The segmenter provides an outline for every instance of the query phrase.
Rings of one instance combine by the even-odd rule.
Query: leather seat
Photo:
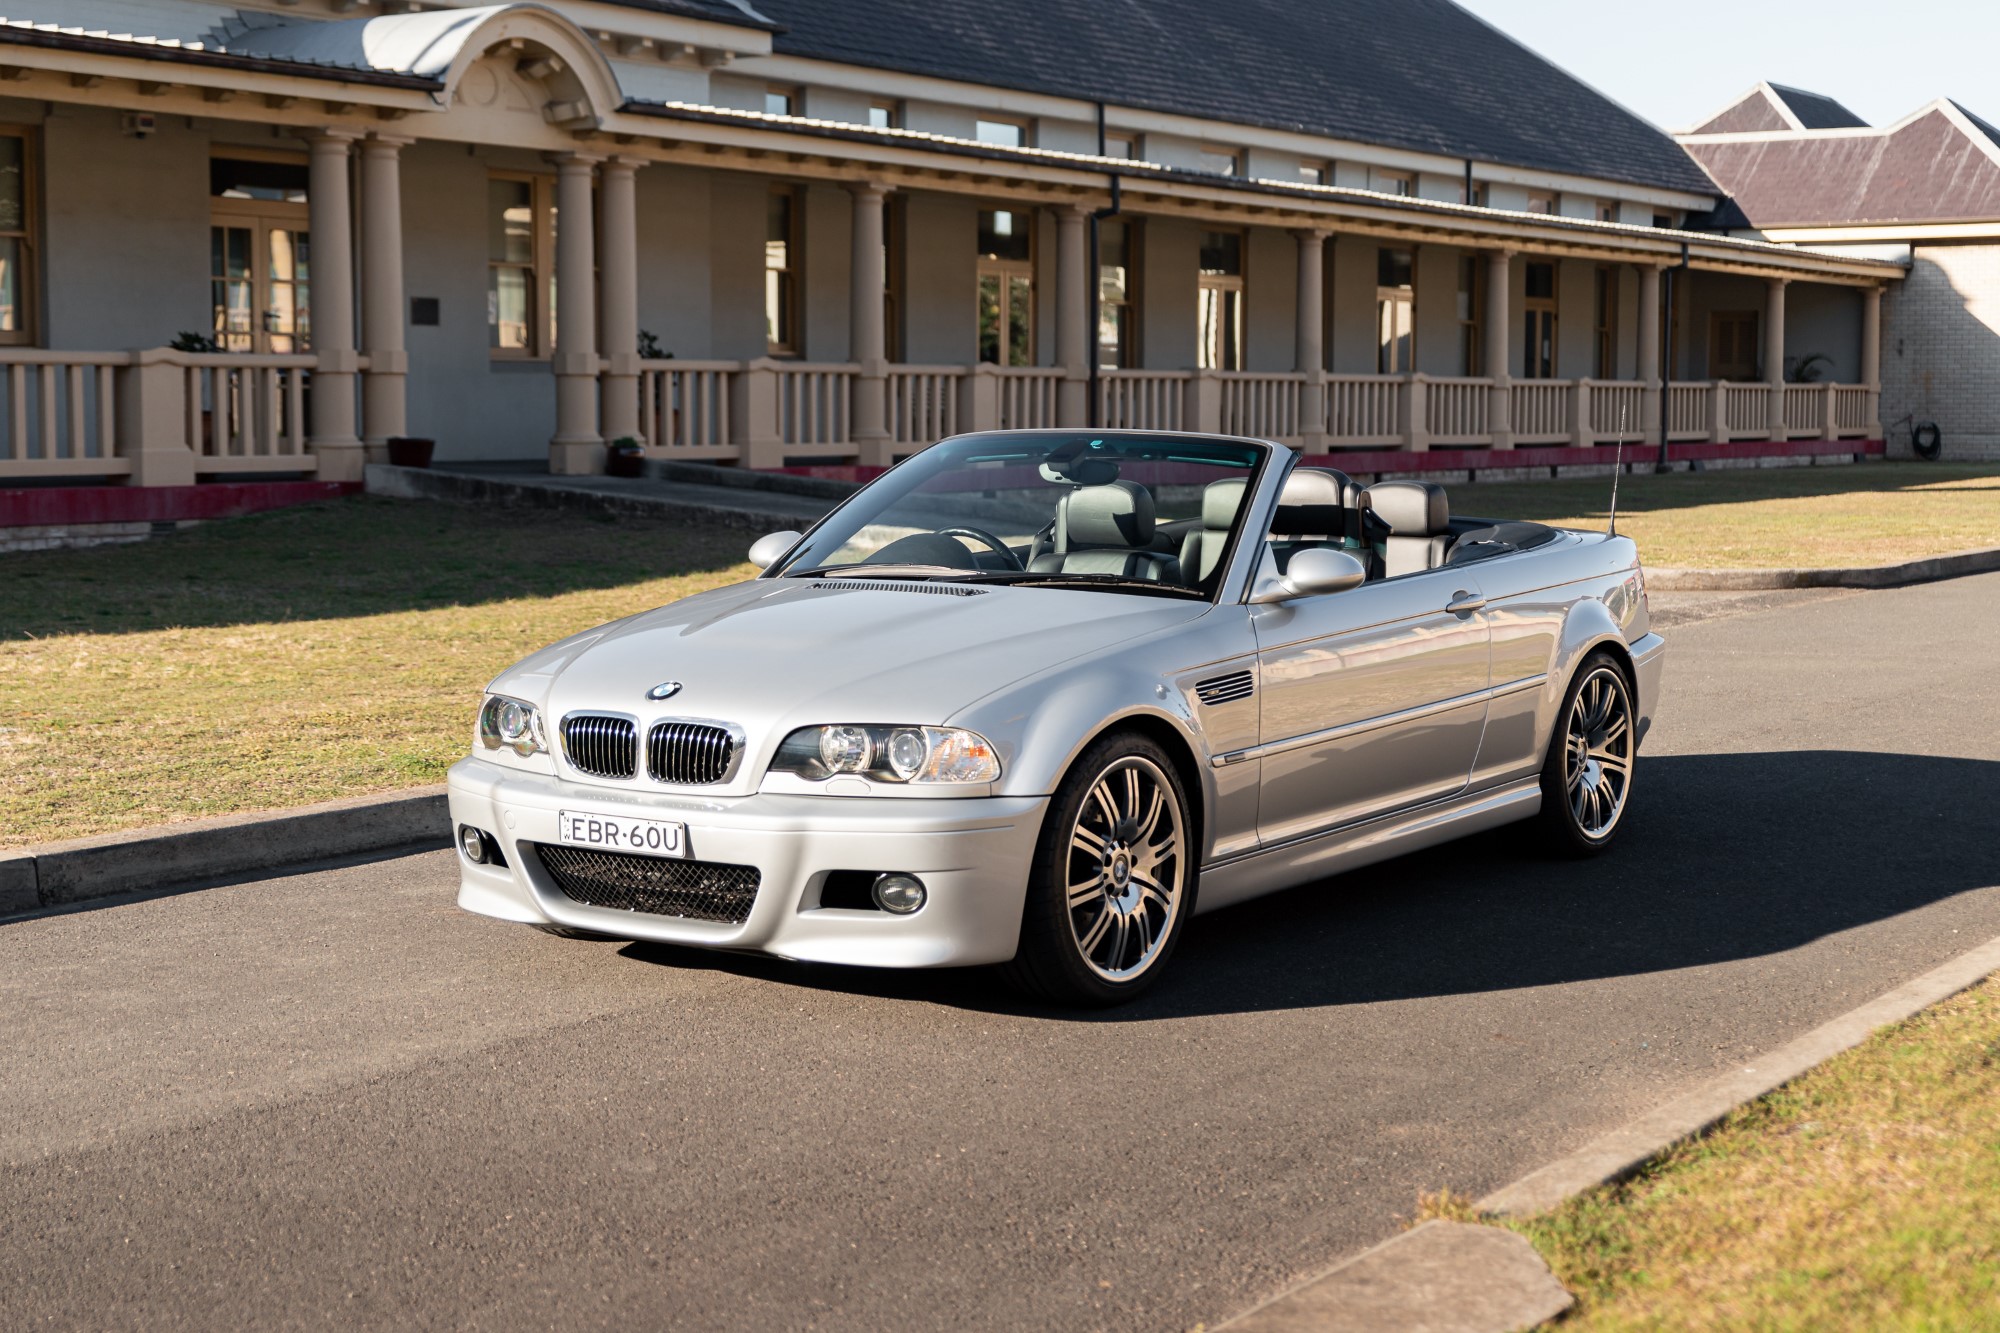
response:
[[[1103,574],[1154,581],[1179,582],[1181,564],[1172,556],[1151,549],[1156,519],[1152,494],[1137,483],[1123,480],[1072,490],[1059,501],[1055,527],[1055,548],[1030,562],[1032,572]]]
[[[1208,484],[1204,489],[1199,526],[1187,532],[1183,539],[1179,558],[1183,579],[1196,585],[1212,576],[1225,551],[1229,531],[1242,504],[1246,486],[1245,478],[1226,478]]]
[[[1451,541],[1446,489],[1436,484],[1405,481],[1386,481],[1366,488],[1363,493],[1363,506],[1388,530],[1379,547],[1385,578],[1437,568],[1445,562]]]

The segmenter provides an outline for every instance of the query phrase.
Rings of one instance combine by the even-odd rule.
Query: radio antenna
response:
[[[1628,403],[1620,402],[1619,424],[1614,461],[1614,471],[1607,532],[1607,536],[1616,537],[1616,520],[1619,479],[1622,472],[1622,444],[1627,422]]]

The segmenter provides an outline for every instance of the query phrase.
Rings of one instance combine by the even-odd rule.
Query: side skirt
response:
[[[1532,817],[1541,809],[1539,777],[1520,780],[1501,789],[1454,797],[1447,801],[1332,830],[1209,865],[1201,873],[1197,914],[1429,847],[1470,834]]]

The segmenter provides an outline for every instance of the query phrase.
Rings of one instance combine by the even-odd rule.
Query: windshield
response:
[[[1249,491],[1269,450],[1253,443],[1131,433],[1052,431],[970,435],[941,442],[901,464],[832,513],[771,575],[790,578],[888,576],[1086,588],[1182,597],[1213,597]]]

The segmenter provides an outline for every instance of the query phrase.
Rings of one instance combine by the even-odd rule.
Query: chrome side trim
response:
[[[1210,760],[1213,767],[1221,767],[1254,759],[1260,759],[1313,745],[1341,739],[1389,726],[1409,722],[1539,686],[1548,678],[1544,673],[1408,709],[1398,711],[1215,756]]]

